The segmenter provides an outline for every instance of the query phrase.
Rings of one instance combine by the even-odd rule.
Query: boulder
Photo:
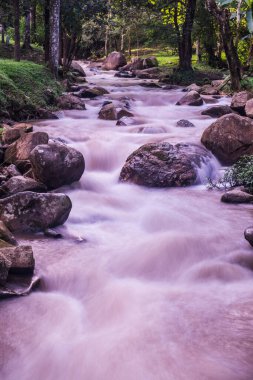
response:
[[[42,108],[38,108],[40,109],[37,109],[37,115],[39,119],[52,120],[57,120],[58,118],[58,116],[54,113],[51,111],[47,109]]]
[[[199,106],[203,105],[203,100],[197,91],[193,91],[193,90],[189,92],[188,93],[176,103],[176,105],[180,105]]]
[[[208,127],[204,132],[201,139],[202,144],[208,149],[220,160],[222,164],[230,165],[235,163],[241,156],[253,154],[253,122],[251,119],[235,114],[230,114],[221,117]]]
[[[132,73],[127,71],[120,71],[116,73],[115,74],[114,76],[116,77],[123,78],[133,78],[136,76]]]
[[[232,98],[231,104],[231,108],[239,113],[244,116],[245,116],[245,108],[247,101],[253,98],[253,93],[252,93],[248,91],[243,91],[238,93],[237,94],[236,92]]]
[[[201,94],[202,100],[203,98],[204,103],[209,104],[217,104],[218,102],[218,101],[215,96],[215,95],[213,96],[209,95],[205,95]]]
[[[153,67],[153,68],[144,69],[140,70],[134,70],[133,72],[136,77],[140,79],[159,79],[161,74],[161,70],[157,67]]]
[[[55,189],[64,185],[68,185],[80,179],[85,169],[85,164],[83,155],[75,149],[59,142],[50,142],[46,145],[39,145],[32,151],[29,157],[32,165],[33,176],[37,181],[42,183],[50,189]]]
[[[0,251],[0,285],[5,283],[7,279],[9,273],[9,269],[11,266],[11,262],[4,256],[3,256]]]
[[[184,119],[180,120],[179,120],[176,125],[177,127],[188,128],[195,127],[195,125],[189,121]]]
[[[221,201],[225,203],[233,203],[237,204],[242,203],[249,203],[253,202],[253,195],[246,192],[240,189],[234,189],[224,193],[221,198]]]
[[[16,176],[11,178],[0,187],[0,195],[1,197],[5,197],[18,193],[26,191],[40,192],[44,192],[48,189],[47,188],[44,184],[38,182],[31,178],[27,178],[22,176]]]
[[[219,91],[214,87],[210,85],[205,85],[201,87],[200,93],[204,95],[218,95],[219,93]]]
[[[225,115],[233,113],[236,113],[227,105],[217,105],[219,106],[214,106],[209,108],[206,110],[202,111],[201,115],[206,115],[211,117],[214,118],[218,118]]]
[[[129,126],[134,125],[136,124],[135,120],[129,117],[125,116],[121,118],[117,121],[116,126]]]
[[[253,118],[253,99],[251,99],[247,101],[245,107],[245,112],[247,117],[252,118]]]
[[[27,245],[28,246],[21,246],[4,248],[0,248],[0,255],[4,256],[7,260],[11,262],[11,264],[9,268],[9,273],[16,274],[33,274],[35,263],[32,247]]]
[[[86,109],[85,104],[82,99],[78,98],[78,97],[71,94],[66,94],[61,96],[57,99],[57,101],[58,107],[65,110],[73,110],[71,109],[80,110],[84,110]]]
[[[211,83],[212,87],[214,87],[218,89],[223,83],[225,81],[222,79],[218,79],[220,80],[213,80]]]
[[[118,119],[117,115],[117,111],[116,108],[113,103],[109,103],[102,106],[101,110],[99,112],[99,119],[106,120],[116,120]]]
[[[117,108],[117,119],[119,120],[124,117],[133,117],[134,115],[133,113],[124,108],[120,108],[119,111]]]
[[[76,93],[75,95],[82,98],[88,98],[90,99],[107,94],[109,94],[109,92],[105,89],[101,87],[96,87],[92,88],[85,88]]]
[[[39,194],[41,193],[27,192],[23,192],[11,196],[0,201],[0,218],[10,231],[15,232],[31,232],[44,231],[45,229],[64,224],[68,217],[72,207],[70,198],[66,194],[47,193]]]
[[[126,65],[127,63],[126,59],[123,53],[119,52],[113,52],[111,53],[110,53],[104,62],[102,69],[107,70],[116,70]]]
[[[159,65],[159,63],[156,57],[154,56],[150,56],[152,57],[148,57],[143,60],[144,69],[145,68],[149,68],[158,67]]]
[[[184,89],[185,92],[195,91],[200,93],[201,89],[201,87],[194,83],[186,87],[185,91]]]
[[[28,159],[31,152],[37,145],[43,144],[47,144],[49,139],[48,134],[44,132],[32,132],[34,133],[25,134],[21,137],[15,142],[13,144],[9,145],[5,152],[5,161],[8,163],[14,163],[18,160],[26,160]]]
[[[18,244],[14,236],[10,231],[1,220],[0,222],[0,239],[14,246]]]
[[[253,247],[253,227],[250,227],[246,229],[244,233],[245,239],[249,242],[252,247]]]
[[[12,297],[17,296],[27,296],[34,288],[38,287],[38,286],[40,282],[40,278],[39,277],[35,275],[36,276],[18,276],[14,275],[14,279],[12,280],[8,277],[8,282],[0,286],[0,298]]]
[[[72,61],[71,65],[71,69],[77,72],[79,72],[77,73],[83,77],[87,76],[86,75],[86,74],[82,66],[76,61]]]
[[[120,174],[120,182],[131,182],[135,184],[150,187],[177,187],[193,185],[199,183],[199,170],[203,165],[207,165],[211,159],[210,153],[203,147],[196,145],[178,144],[174,146],[166,142],[162,142],[158,143],[152,143],[141,146],[141,147],[129,156]]]

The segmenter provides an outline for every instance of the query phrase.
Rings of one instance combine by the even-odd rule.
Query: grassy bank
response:
[[[52,92],[53,96],[57,96],[62,90],[61,86],[58,82],[54,80],[49,71],[45,66],[26,61],[16,62],[12,60],[0,59],[0,111],[7,111],[12,116],[22,110],[32,111],[37,108],[46,108],[50,107],[49,97],[48,93]]]

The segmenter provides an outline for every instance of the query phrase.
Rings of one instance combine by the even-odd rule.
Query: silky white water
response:
[[[183,95],[180,90],[169,91],[143,88],[138,80],[114,78],[112,73],[94,72],[88,70],[88,80],[95,85],[105,86],[111,93],[102,99],[87,101],[87,111],[70,111],[61,113],[61,120],[38,123],[36,128],[48,132],[50,137],[64,140],[83,153],[86,161],[86,170],[80,182],[61,189],[69,195],[73,203],[71,215],[64,227],[59,228],[65,238],[61,240],[52,240],[39,235],[21,239],[32,243],[36,259],[36,267],[43,280],[40,290],[27,297],[2,301],[0,305],[0,380],[243,380],[253,380],[253,250],[243,238],[243,230],[252,224],[252,206],[237,206],[221,204],[219,191],[208,191],[204,185],[178,189],[148,189],[118,182],[120,170],[129,154],[145,143],[165,140],[172,143],[185,142],[199,143],[202,132],[213,120],[200,115],[204,107],[179,107],[174,104]],[[104,100],[110,99],[117,104],[128,102],[138,125],[116,127],[116,121],[99,121],[98,113]],[[177,128],[176,121],[183,118],[195,123],[196,128]],[[212,166],[218,171],[220,165],[213,159]],[[207,172],[204,168],[201,177],[205,178]],[[228,98],[219,102],[228,103]]]

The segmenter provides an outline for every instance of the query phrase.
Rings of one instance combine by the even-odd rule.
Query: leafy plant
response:
[[[224,174],[220,179],[215,182],[209,179],[208,187],[211,188],[226,189],[231,188],[237,186],[244,186],[247,191],[253,194],[253,155],[243,157],[231,167],[226,170]]]

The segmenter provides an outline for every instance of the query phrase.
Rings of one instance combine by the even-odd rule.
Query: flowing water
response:
[[[182,95],[180,90],[167,91],[140,87],[138,79],[115,79],[111,73],[88,71],[88,82],[109,88],[110,94],[99,100],[87,101],[87,111],[69,111],[61,114],[61,120],[38,123],[37,129],[47,130],[51,137],[65,140],[83,153],[86,161],[86,170],[80,182],[63,189],[72,198],[73,210],[65,226],[59,229],[66,238],[62,240],[51,240],[40,235],[26,238],[32,242],[36,258],[37,269],[43,278],[41,289],[27,297],[5,301],[0,303],[0,378],[4,380],[253,380],[253,252],[243,237],[244,228],[252,224],[252,206],[237,206],[221,204],[219,191],[208,191],[204,185],[178,189],[150,189],[118,183],[120,170],[129,154],[144,143],[159,141],[199,143],[202,132],[212,121],[200,114],[204,107],[178,107],[174,105]],[[116,128],[115,121],[98,121],[98,112],[104,99],[113,99],[116,104],[127,101],[135,115],[136,125]],[[176,121],[183,118],[192,121],[197,128],[177,128]],[[218,163],[213,159],[213,166],[219,171]],[[226,99],[219,102],[227,103]]]

